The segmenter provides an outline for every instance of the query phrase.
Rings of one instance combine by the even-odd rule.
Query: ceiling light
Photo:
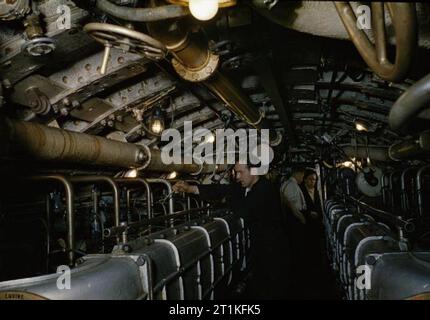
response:
[[[210,134],[206,136],[206,141],[209,143],[214,143],[215,141],[215,137],[213,133],[210,133]]]
[[[132,169],[132,170],[127,171],[124,176],[127,178],[136,178],[138,174],[137,170],[136,169]]]
[[[355,127],[357,131],[364,132],[368,132],[369,130],[369,125],[366,121],[358,119],[354,120]]]
[[[167,179],[175,179],[177,177],[177,173],[178,172],[174,171],[168,174]]]
[[[164,118],[161,110],[159,107],[155,107],[152,116],[150,117],[149,126],[150,131],[155,134],[159,135],[164,129]]]
[[[171,3],[190,7],[189,8],[191,13],[195,18],[199,20],[206,21],[212,19],[217,13],[219,8],[223,8],[232,6],[236,5],[237,0],[167,0]]]

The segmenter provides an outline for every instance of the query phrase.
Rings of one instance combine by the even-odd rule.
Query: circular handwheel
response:
[[[101,43],[107,48],[113,47],[125,51],[142,55],[150,59],[157,60],[164,58],[166,55],[167,49],[162,43],[147,35],[137,31],[121,26],[103,23],[90,23],[84,26],[84,30],[93,38],[97,41]]]
[[[364,60],[371,69],[380,77],[385,80],[396,82],[403,80],[407,74],[411,64],[414,50],[417,44],[417,22],[415,4],[406,2],[392,3],[372,2],[372,29],[375,40],[374,45],[369,39],[364,31],[358,28],[357,23],[357,18],[351,5],[347,2],[334,2],[339,15],[351,39]],[[390,62],[387,56],[387,43],[385,27],[385,8],[388,8],[394,30],[396,42],[395,62]]]

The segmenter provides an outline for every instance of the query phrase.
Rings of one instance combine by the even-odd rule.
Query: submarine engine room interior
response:
[[[297,167],[312,169],[321,217],[313,235],[303,237],[286,226],[286,235],[293,247],[286,259],[293,267],[283,270],[294,283],[278,282],[287,299],[379,300],[430,300],[430,193],[430,4],[423,2],[361,2],[246,0],[0,0],[0,299],[108,300],[193,300],[250,298],[244,294],[253,278],[249,277],[254,245],[251,221],[235,212],[222,197],[209,201],[195,193],[175,192],[178,180],[191,187],[234,184],[236,163],[223,162],[226,152],[210,163],[192,155],[190,161],[166,162],[166,131],[179,136],[180,154],[202,152],[206,159],[215,159],[207,147],[224,149],[229,141],[238,146],[235,133],[253,132],[262,151],[270,149],[270,164],[264,175],[279,197],[283,217],[289,214],[282,200],[282,187]],[[268,273],[278,262],[260,250],[256,258]],[[70,283],[57,281],[64,272],[70,272]],[[283,246],[274,246],[278,256],[287,256]],[[192,124],[190,141],[182,137]],[[229,133],[223,141],[218,136],[219,129]],[[265,210],[260,211],[260,219],[265,219]]]

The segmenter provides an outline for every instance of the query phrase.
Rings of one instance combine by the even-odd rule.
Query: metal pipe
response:
[[[401,133],[407,133],[411,129],[409,125],[413,123],[412,122],[421,112],[429,107],[430,101],[430,74],[429,74],[413,85],[405,92],[400,96],[391,108],[388,118],[389,126],[395,131]]]
[[[67,163],[79,163],[97,166],[103,166],[129,168],[144,166],[149,157],[145,148],[135,144],[121,142],[112,140],[97,136],[74,132],[30,122],[23,122],[1,118],[0,121],[0,158],[17,158],[60,162]]]
[[[402,171],[401,169],[393,171],[389,175],[389,188],[391,195],[391,210],[395,211],[399,209],[398,208],[396,205],[396,198],[394,192],[395,192],[394,187],[394,176],[400,173],[401,175]]]
[[[134,184],[139,183],[143,184],[145,189],[147,200],[147,211],[148,217],[149,219],[153,217],[152,214],[152,209],[151,204],[152,206],[151,199],[151,191],[149,183],[144,179],[142,178],[116,178],[115,181],[120,184]]]
[[[168,193],[167,197],[169,198],[169,202],[168,207],[169,215],[173,214],[174,210],[174,204],[172,194],[173,196],[173,191],[171,183],[167,180],[155,178],[146,179],[146,181],[150,184],[163,184],[166,188]]]
[[[161,151],[157,149],[150,149],[149,155],[149,159],[148,163],[145,167],[145,170],[149,171],[162,172],[172,172],[174,171],[184,173],[188,173],[193,175],[197,175],[203,173],[211,173],[215,171],[219,172],[227,169],[228,165],[206,164],[197,162],[193,158],[193,163],[189,164],[182,163],[180,164],[170,163],[172,164],[165,164],[162,159],[161,155]]]
[[[416,159],[426,155],[430,152],[430,130],[425,130],[427,131],[422,132],[417,139],[413,139],[402,142],[396,143],[390,146],[388,153],[390,158],[396,161],[399,161],[407,159]]]
[[[72,266],[74,265],[74,212],[74,205],[73,201],[74,195],[73,187],[69,179],[59,175],[44,175],[42,176],[32,176],[26,179],[39,182],[44,181],[48,181],[50,180],[60,182],[64,187],[66,195],[66,204],[67,226],[67,251],[69,265]]]
[[[180,5],[166,5],[150,8],[135,8],[120,6],[114,4],[107,0],[97,0],[97,7],[101,10],[107,13],[112,16],[128,21],[143,22],[150,22],[164,20],[166,19],[179,18],[187,16],[190,14],[188,8]]]
[[[405,78],[410,67],[414,51],[417,44],[417,28],[415,3],[387,3],[396,39],[396,51],[394,64],[387,59],[386,49],[387,45],[386,41],[384,19],[385,15],[384,4],[377,2],[372,2],[372,29],[375,36],[375,46],[369,39],[364,30],[360,29],[357,23],[357,18],[351,5],[350,2],[340,1],[335,1],[334,4],[339,15],[348,33],[351,40],[355,45],[363,59],[372,70],[379,76],[385,80],[395,82],[399,82]]]
[[[410,213],[410,208],[408,208],[409,206],[408,196],[406,188],[406,181],[407,175],[408,173],[413,171],[417,169],[414,167],[410,167],[403,170],[403,171],[401,175],[401,206],[404,213]]]
[[[193,214],[199,213],[209,210],[206,208],[195,208],[193,209],[176,212],[171,215],[160,216],[144,221],[131,223],[127,225],[121,226],[117,226],[104,229],[104,234],[106,238],[109,238],[117,236],[121,236],[123,232],[144,227],[156,224],[161,222],[165,222],[168,219],[172,220],[175,218],[186,216]]]
[[[419,214],[422,218],[424,215],[424,209],[423,205],[424,201],[423,186],[423,179],[424,173],[430,170],[430,165],[426,165],[418,170],[416,178],[417,189],[418,211]]]
[[[111,186],[113,190],[114,212],[115,222],[115,226],[119,226],[120,224],[120,203],[119,190],[118,186],[115,181],[111,178],[106,176],[73,176],[68,179],[73,183],[93,183],[102,182],[107,184]]]
[[[348,157],[365,158],[369,157],[370,159],[380,161],[390,161],[390,159],[388,153],[388,147],[374,146],[342,146],[342,148],[345,153]]]
[[[382,196],[383,206],[386,207],[387,207],[387,196],[388,180],[388,176],[385,172],[382,177],[382,181],[381,186]]]
[[[147,26],[150,34],[165,45],[172,53],[174,57],[172,64],[177,73],[185,80],[193,82],[201,82],[216,96],[225,103],[227,108],[233,113],[252,127],[257,129],[270,128],[271,124],[262,116],[252,101],[243,91],[238,88],[226,77],[221,72],[217,70],[219,63],[219,56],[212,53],[209,49],[208,42],[199,35],[191,32],[189,26],[180,21],[173,21],[170,23],[163,22],[149,23]],[[271,138],[277,136],[272,131]]]
[[[371,206],[366,203],[359,200],[351,196],[348,196],[347,199],[355,204],[361,208],[366,210],[368,213],[373,214],[381,218],[385,218],[393,223],[398,227],[410,232],[414,230],[415,226],[412,222],[404,220],[400,217],[396,215],[391,213]]]
[[[94,187],[92,191],[93,205],[93,213],[96,219],[98,219],[100,224],[101,231],[103,231],[104,227],[104,223],[103,220],[100,215],[99,210],[99,199],[98,190],[95,188]],[[103,232],[101,232],[102,248],[102,253],[104,253],[104,237]]]

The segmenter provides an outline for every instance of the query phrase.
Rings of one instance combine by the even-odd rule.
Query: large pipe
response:
[[[425,77],[416,83],[400,96],[391,108],[388,118],[389,126],[395,131],[401,133],[406,133],[408,130],[411,123],[421,112],[429,107],[430,101],[430,74]]]
[[[389,157],[395,161],[399,161],[407,159],[415,159],[430,153],[430,129],[421,133],[417,139],[413,139],[391,145],[389,149]]]
[[[68,262],[70,266],[74,265],[74,211],[74,196],[73,187],[68,178],[58,175],[44,175],[42,176],[32,176],[26,179],[37,182],[49,181],[53,181],[60,182],[64,187],[66,197],[66,205],[67,227],[67,238],[66,242],[67,246],[66,251],[67,249]]]
[[[224,171],[227,167],[227,165],[208,164],[197,162],[194,158],[192,164],[187,164],[183,163],[177,164],[173,163],[169,164],[164,164],[161,155],[162,151],[155,149],[151,149],[149,162],[145,169],[149,171],[162,172],[172,172],[174,171],[184,173],[188,173],[193,175],[197,175],[201,173],[207,174],[210,173]]]
[[[371,160],[384,161],[390,161],[390,159],[388,155],[388,147],[372,146],[343,146],[342,148],[345,153],[348,157],[363,158],[367,158],[368,156]]]
[[[97,7],[101,10],[107,13],[112,16],[128,21],[143,22],[150,22],[163,20],[167,19],[178,18],[184,17],[190,14],[188,8],[180,5],[166,5],[150,8],[133,8],[121,6],[116,5],[107,0],[97,0]]]
[[[180,76],[186,80],[194,82],[201,82],[216,96],[225,103],[229,110],[252,127],[257,129],[270,128],[270,123],[264,119],[249,97],[245,94],[217,69],[219,64],[219,56],[212,53],[209,49],[208,42],[204,39],[199,34],[191,33],[188,26],[181,21],[170,22],[164,22],[152,23],[148,24],[148,29],[151,35],[165,45],[172,53],[174,57],[172,64],[174,68]]]
[[[78,163],[101,166],[129,168],[138,167],[142,166],[148,158],[144,148],[138,145],[110,140],[102,137],[69,131],[57,128],[50,127],[35,123],[23,122],[7,119],[0,119],[0,158],[21,158],[27,160],[36,160],[51,161],[67,163]]]

